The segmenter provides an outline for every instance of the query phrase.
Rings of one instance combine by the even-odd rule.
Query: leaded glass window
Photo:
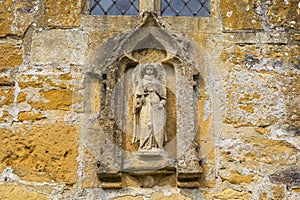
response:
[[[161,0],[161,15],[164,16],[196,16],[209,17],[210,15],[210,0]]]
[[[139,13],[139,0],[91,0],[90,14],[93,15],[138,15]]]

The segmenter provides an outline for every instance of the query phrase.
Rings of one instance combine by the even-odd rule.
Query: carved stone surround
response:
[[[103,188],[119,188],[128,186],[151,187],[158,185],[171,185],[177,187],[191,188],[200,186],[200,178],[202,171],[200,153],[201,148],[198,141],[199,100],[201,91],[205,84],[197,67],[200,57],[195,63],[192,52],[199,51],[196,47],[184,38],[180,36],[168,33],[153,13],[146,12],[140,25],[131,32],[117,35],[100,44],[99,48],[92,56],[93,64],[86,76],[86,85],[87,111],[97,113],[89,119],[87,129],[91,130],[97,135],[99,147],[99,155],[95,165],[98,170],[97,174]],[[160,65],[165,74],[166,102],[165,106],[166,116],[165,132],[167,139],[163,144],[163,152],[154,153],[140,152],[138,142],[132,144],[134,124],[134,99],[133,73],[136,68],[149,63]]]

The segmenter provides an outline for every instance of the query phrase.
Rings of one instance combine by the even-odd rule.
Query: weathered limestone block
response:
[[[241,65],[246,68],[252,70],[260,72],[274,72],[282,74],[292,73],[299,74],[300,65],[299,54],[300,49],[299,45],[292,45],[288,46],[282,45],[278,45],[275,43],[272,45],[266,44],[258,46],[256,45],[242,45],[244,46],[237,45],[233,45],[223,50],[221,55],[221,59],[226,62],[230,65]],[[265,42],[270,42],[268,38],[271,37],[263,38],[267,36],[260,34],[260,40],[268,40]],[[279,33],[277,42],[283,42]],[[284,38],[287,36],[281,36]],[[273,38],[277,37],[275,35]]]
[[[13,104],[14,100],[15,92],[14,88],[0,88],[0,97],[1,95],[0,103],[0,107],[4,106],[5,105],[9,106],[9,105]]]
[[[35,88],[39,88],[43,87],[43,78],[45,77],[37,75],[36,76],[32,75],[21,75],[17,77],[18,81],[18,86],[22,89],[31,87]]]
[[[138,24],[138,20],[139,18],[135,16],[121,16],[123,17],[117,16],[103,17],[87,15],[83,15],[81,19],[81,24],[80,24],[83,28],[84,31],[90,30],[95,32],[107,34],[117,32],[122,33],[120,32],[125,32],[134,29]],[[107,31],[108,28],[111,31]]]
[[[28,102],[34,108],[36,108],[42,110],[66,110],[64,111],[70,110],[70,106],[72,105],[73,101],[73,92],[70,90],[51,90],[47,91],[42,91],[35,95],[36,98],[34,98]]]
[[[32,24],[39,9],[38,6],[38,0],[19,0],[15,1],[15,16],[13,28],[13,34],[20,35],[24,35],[22,34],[26,33],[28,27]]]
[[[83,181],[83,188],[98,188],[100,184],[100,182],[97,176],[94,175],[97,174],[97,169],[95,166],[95,160],[96,160],[95,156],[91,155],[93,154],[91,153],[86,150],[85,149],[84,160],[84,164],[85,168],[84,169],[85,177]]]
[[[37,1],[23,0],[14,1],[10,0],[5,0],[7,1],[1,2],[0,15],[0,36],[15,35],[23,35],[34,19],[34,15],[35,15],[38,9],[34,8],[37,6]]]
[[[0,185],[0,193],[1,199],[6,200],[18,199],[27,200],[37,200],[35,199],[42,200],[47,200],[49,199],[46,195],[42,194],[32,191],[26,189],[21,185]]]
[[[13,1],[14,0],[7,0],[3,2],[1,2],[0,11],[0,36],[5,36],[8,34],[12,33],[12,28],[14,18]]]
[[[11,86],[11,87],[15,85],[15,80],[13,79],[14,78],[9,75],[11,74],[4,74],[4,72],[0,78],[0,85],[3,86]]]
[[[225,122],[232,124],[237,127],[238,126],[248,126],[252,125],[257,126],[267,126],[274,123],[279,119],[284,118],[287,112],[285,109],[285,98],[282,92],[282,87],[281,83],[280,78],[270,74],[259,74],[259,76],[253,74],[244,70],[238,71],[232,71],[226,87],[227,95],[226,105],[227,109]]]
[[[65,182],[69,184],[75,183],[77,176],[77,163],[76,159],[78,155],[78,143],[77,145],[78,134],[75,126],[68,126],[63,122],[58,122],[54,124],[44,124],[13,127],[13,131],[6,129],[0,129],[0,138],[2,150],[0,153],[0,157],[2,161],[0,167],[0,172],[6,167],[11,167],[18,176],[23,180],[38,181],[44,181],[48,182],[52,181],[61,182]]]
[[[8,111],[2,111],[1,116],[0,114],[1,118],[0,116],[0,122],[5,122],[12,121],[13,117],[10,115]]]
[[[287,77],[283,79],[282,80],[284,86],[282,90],[284,95],[285,95],[286,101],[285,99],[286,103],[287,114],[286,119],[287,123],[294,127],[299,129],[300,127],[300,79],[300,75],[292,75],[289,77]]]
[[[226,104],[228,105],[227,109],[226,118],[226,123],[232,123],[236,126],[244,125],[267,126],[273,124],[279,120],[283,122],[288,123],[293,126],[299,127],[299,88],[298,83],[299,75],[293,73],[299,73],[299,71],[293,67],[286,68],[280,67],[269,67],[270,71],[266,72],[268,65],[265,67],[259,66],[253,67],[260,71],[259,76],[254,76],[253,72],[239,71],[234,72],[235,70],[231,72],[229,83],[227,85],[227,96],[228,100]],[[284,73],[285,75],[276,74],[274,71],[278,73]]]
[[[23,59],[22,58],[22,48],[18,45],[14,44],[4,43],[5,44],[0,44],[0,53],[1,51],[0,58],[0,70],[7,68],[13,68],[22,64]]]
[[[213,192],[207,191],[209,192],[204,192],[204,196],[205,196],[207,200],[216,199],[233,199],[248,200],[250,199],[252,195],[248,192],[235,190],[231,188],[227,188],[221,192]]]
[[[232,170],[228,172],[228,170],[222,170],[219,172],[222,179],[223,180],[225,180],[233,184],[249,183],[253,181],[253,175],[242,175],[236,171]]]
[[[63,89],[70,88],[74,87],[74,84],[72,84],[72,74],[70,73],[65,73],[67,74],[62,74],[57,76],[51,77],[46,77],[46,80],[45,80],[50,86],[54,87],[58,87]]]
[[[299,20],[300,9],[298,4],[299,2],[295,0],[283,1],[278,0],[270,2],[266,1],[257,0],[245,1],[238,1],[234,2],[226,0],[221,0],[221,6],[223,22],[223,27],[225,31],[246,30],[254,30],[275,28],[294,29],[299,30],[300,25]]]
[[[26,74],[26,73],[18,75],[17,79],[18,83],[18,85],[21,89],[30,88],[28,87],[36,88],[40,88],[44,87],[48,88],[50,87],[54,89],[69,89],[74,88],[74,82],[70,81],[72,80],[72,75],[70,72],[66,72],[60,73],[62,72],[57,72],[58,68],[53,68],[55,69],[46,70],[41,73],[35,72],[31,74]],[[43,68],[45,68],[44,65]]]
[[[25,93],[19,93],[18,97],[17,98],[17,103],[24,102],[26,100],[27,94]]]
[[[80,23],[81,14],[82,10],[82,6],[81,4],[85,1],[77,0],[58,0],[60,1],[54,0],[46,0],[45,3],[46,11],[46,15],[47,25],[51,27],[78,27]]]
[[[18,116],[18,120],[21,122],[26,121],[35,121],[45,118],[45,117],[42,113],[28,112],[20,112]]]
[[[94,31],[94,29],[87,29],[86,31],[89,37],[89,51],[96,51],[98,47],[99,44],[106,39],[107,39],[111,37],[112,37],[118,33],[114,32],[111,32],[107,33],[103,32],[105,33],[98,31]]]
[[[142,200],[145,199],[141,196],[134,197],[132,196],[122,196],[124,197],[120,197],[109,199],[112,200]]]
[[[297,33],[291,34],[290,39],[291,41],[290,42],[291,44],[295,44],[299,43],[300,39],[300,34],[296,32]]]
[[[83,65],[85,61],[86,57],[85,53],[87,48],[88,41],[87,40],[87,36],[84,32],[80,31],[68,30],[56,30],[55,29],[41,32],[36,32],[33,36],[33,40],[31,48],[32,48],[32,53],[31,62],[34,64],[44,64],[55,63],[66,64]]]
[[[221,0],[220,4],[222,13],[222,20],[223,28],[225,31],[246,30],[257,30],[262,29],[262,20],[260,15],[256,13],[254,8],[254,4],[257,0],[243,1],[239,1]]]
[[[294,166],[289,168],[282,171],[278,171],[275,173],[270,175],[269,177],[271,182],[279,185],[282,184],[288,185],[289,187],[296,188],[300,188],[300,169],[298,166]]]
[[[181,194],[176,194],[168,195],[168,196],[163,194],[162,192],[156,192],[152,194],[151,200],[190,200],[192,199]]]
[[[284,186],[275,186],[271,188],[271,189],[273,193],[273,198],[277,200],[280,200],[285,198],[285,190]]]
[[[224,156],[223,160],[231,163],[236,162],[242,163],[242,166],[249,169],[253,169],[257,170],[258,165],[268,164],[273,165],[271,164],[277,165],[276,164],[284,166],[291,166],[297,164],[297,156],[298,152],[296,148],[289,143],[284,141],[276,140],[270,140],[259,137],[253,137],[249,138],[245,138],[242,140],[237,139],[235,140],[224,140],[219,144],[220,150]],[[237,170],[239,166],[235,165],[229,165],[225,162],[223,164],[225,168],[226,166],[232,170]],[[252,163],[256,163],[255,168],[252,168]],[[261,170],[267,170],[266,168]]]
[[[276,0],[271,2],[273,3],[269,5],[269,8],[267,14],[267,22],[270,27],[278,27],[287,29],[291,29],[300,30],[300,10],[299,1],[297,0],[288,0],[286,1]]]

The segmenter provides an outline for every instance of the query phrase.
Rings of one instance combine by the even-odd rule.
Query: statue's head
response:
[[[154,67],[150,65],[148,65],[147,67],[146,65],[145,74],[149,75],[153,75],[154,73]]]
[[[143,72],[144,70],[143,74],[148,75],[154,75],[156,78],[157,74],[157,69],[151,64],[146,64],[146,67],[145,65]]]

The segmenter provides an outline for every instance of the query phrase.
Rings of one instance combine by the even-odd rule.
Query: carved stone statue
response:
[[[164,69],[160,64],[152,63],[137,66],[133,73],[133,81],[134,96],[133,100],[134,112],[134,124],[133,143],[140,141],[139,142],[139,151],[163,151],[163,144],[167,140],[165,128],[166,118],[165,104],[167,99],[166,94],[165,83],[166,77]]]

